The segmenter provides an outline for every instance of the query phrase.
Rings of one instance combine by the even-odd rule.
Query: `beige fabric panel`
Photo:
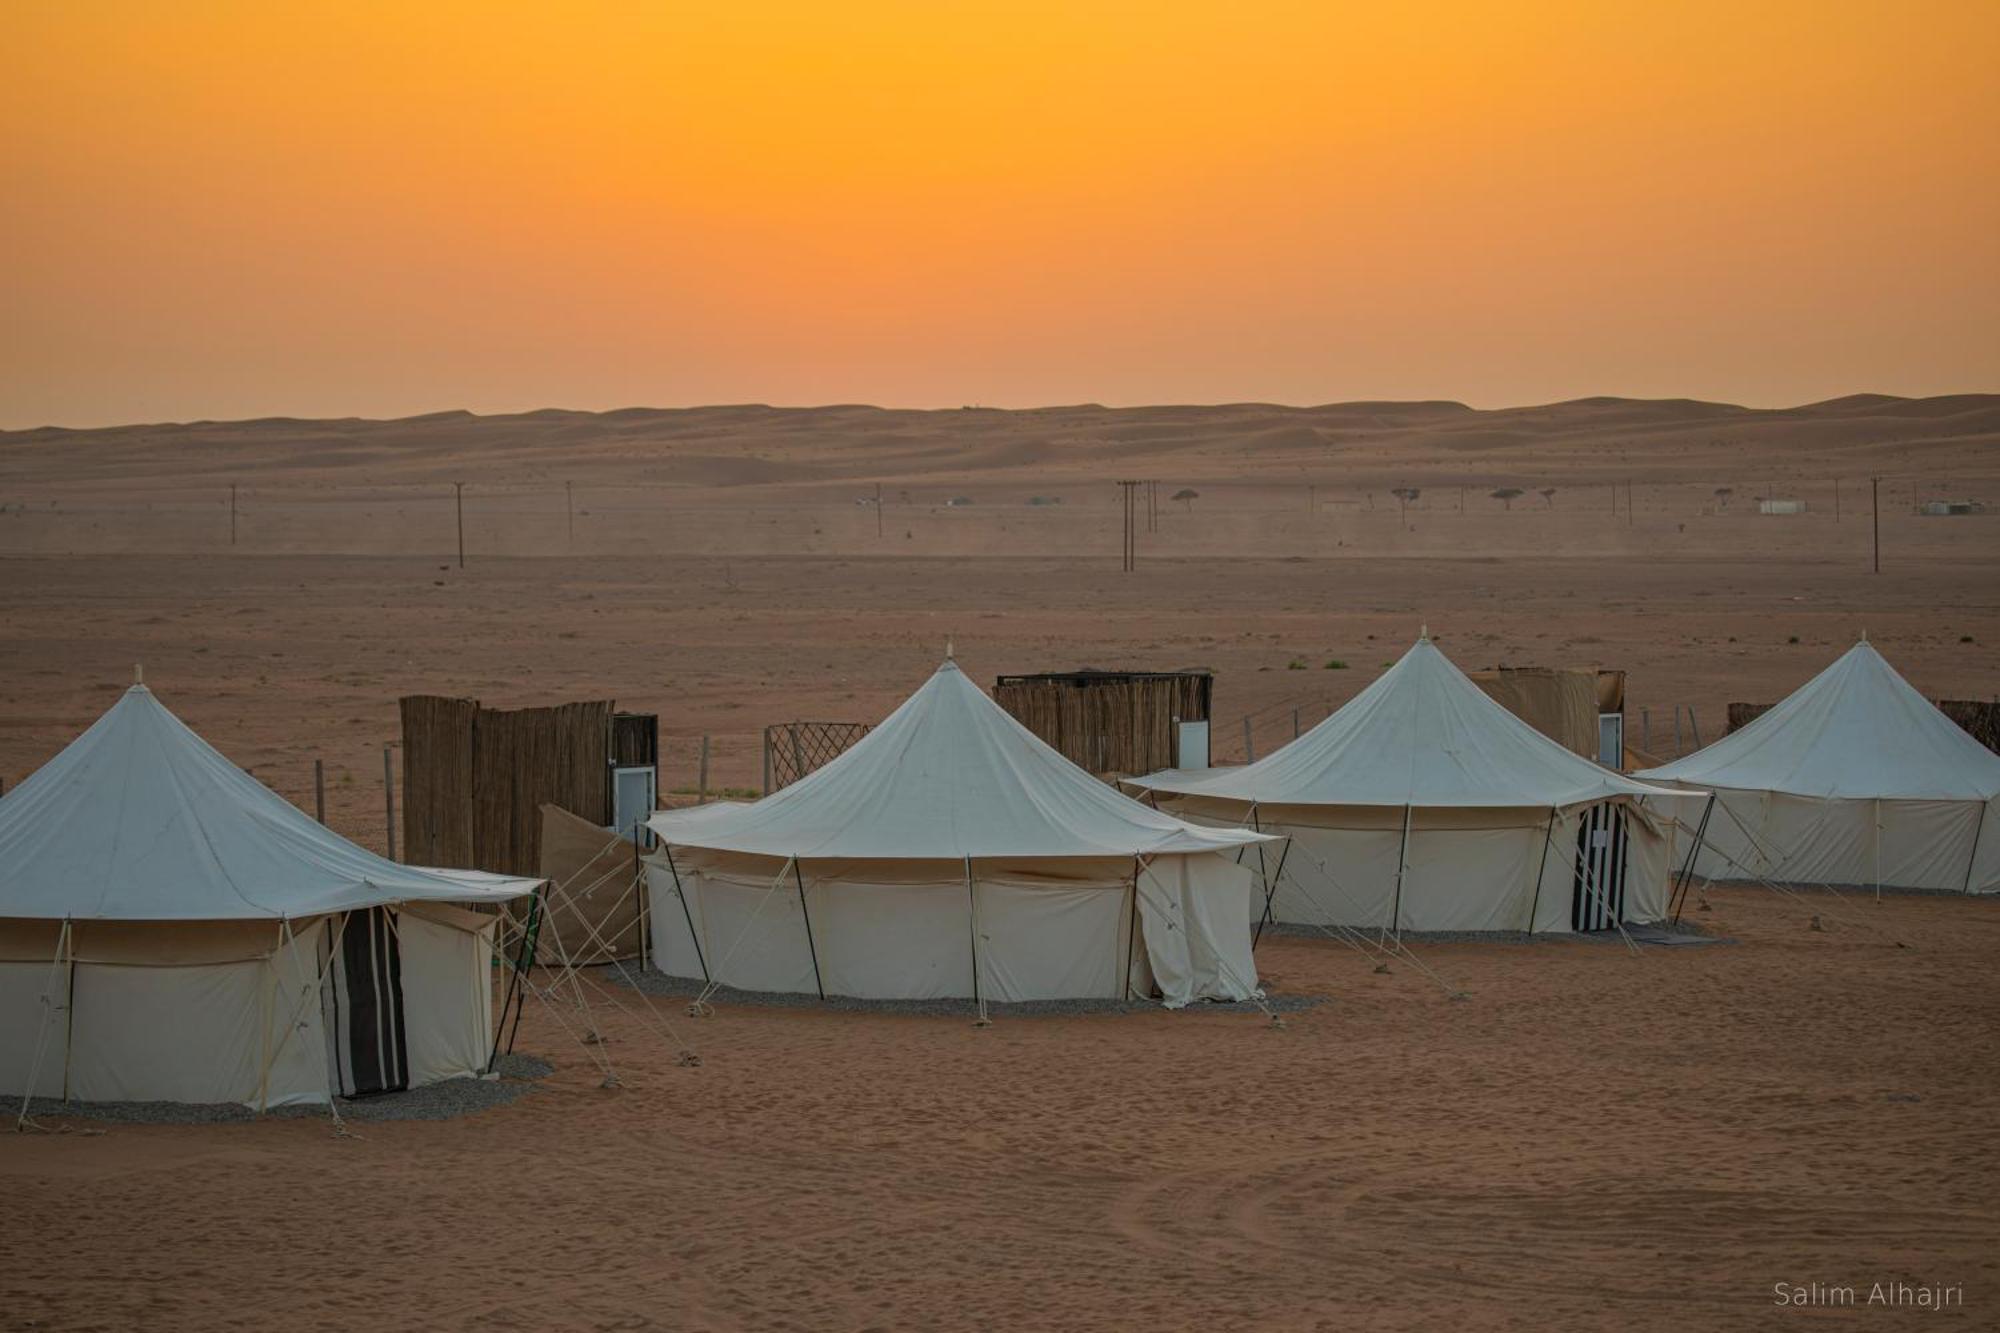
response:
[[[397,933],[400,952],[404,1024],[410,1083],[415,1087],[449,1078],[477,1076],[485,1072],[492,1041],[492,923],[474,931],[432,920],[406,910],[397,916]]]
[[[1549,810],[1433,808],[1413,811],[1399,900],[1396,875],[1403,841],[1403,811],[1377,807],[1276,807],[1260,811],[1262,828],[1293,838],[1272,901],[1273,920],[1306,925],[1440,932],[1570,931],[1579,810],[1558,815],[1551,830]],[[1665,915],[1669,884],[1686,846],[1665,814],[1628,804],[1625,921],[1657,921]]]
[[[63,922],[52,919],[0,918],[0,963],[31,963],[39,959],[45,966],[58,952]]]
[[[809,880],[808,897],[822,977],[828,994],[881,999],[928,999],[972,995],[973,957],[972,902],[962,878],[954,885]]]
[[[164,966],[252,961],[269,957],[280,946],[282,925],[279,921],[78,921],[72,925],[72,950],[79,961]],[[0,923],[0,960],[21,961],[52,956],[61,926],[60,921],[11,919]],[[319,918],[293,924],[294,933],[305,934]]]
[[[1967,878],[1966,885],[1970,892],[1986,894],[2000,893],[2000,798],[1986,802],[1981,812],[1981,827],[1976,834],[1975,850],[1976,862]]]
[[[1990,820],[1988,803],[1943,801],[1875,801],[1867,799],[1818,799],[1771,792],[1717,790],[1717,811],[1710,821],[1697,869],[1706,877],[1728,880],[1762,877],[1778,882],[1863,887],[1881,886],[1939,890],[1965,890],[1977,838],[1981,863],[1990,865],[1981,826]]]
[[[1065,998],[1120,998],[1127,959],[1125,922],[1129,911],[1129,881],[1057,886],[1014,880],[996,882],[981,878],[978,885],[981,994],[990,1001],[1017,1001]]]
[[[265,1038],[275,997],[271,966],[262,961],[166,967],[78,964],[73,1013],[71,1092],[87,1101],[165,1100],[194,1103],[255,1103]]]
[[[1262,905],[1253,872],[1224,856],[1208,855],[1159,857],[1147,864],[1137,884],[1137,901],[1151,973],[1167,1007],[1175,1009],[1197,1000],[1244,1000],[1256,993],[1256,970],[1249,922]]]
[[[636,863],[633,843],[554,805],[541,806],[540,874],[550,882],[545,892],[547,927],[556,934],[555,942],[571,961],[638,958],[641,952],[643,888],[634,888]],[[530,906],[525,898],[510,909],[523,918]]]
[[[18,1098],[29,1091],[28,1083],[33,1070],[33,1096],[56,1098],[63,1095],[69,1036],[68,1002],[69,980],[67,964],[51,966],[57,943],[51,938],[47,957],[38,962],[0,962],[0,1095]],[[39,1066],[35,1059],[38,1042],[42,1046]]]
[[[649,857],[647,871],[653,963],[673,975],[708,978],[742,989],[814,994],[823,983],[826,993],[878,999],[971,998],[973,994],[974,896],[968,893],[963,861],[806,861],[797,879],[782,859],[675,849]],[[979,960],[978,993],[995,1000],[1117,996],[1134,947],[1130,937],[1129,859],[1078,858],[1069,860],[974,862]],[[1134,966],[1135,983],[1150,987],[1150,973]]]
[[[275,954],[271,960],[272,1002],[268,1016],[270,1032],[264,1058],[271,1063],[263,1094],[267,1106],[327,1103],[329,1092],[329,1050],[320,997],[321,973],[327,942],[336,927],[336,918],[323,918],[296,928],[293,945]]]

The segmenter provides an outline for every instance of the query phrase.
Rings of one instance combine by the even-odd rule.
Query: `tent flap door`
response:
[[[1577,842],[1571,925],[1575,932],[1612,930],[1624,917],[1628,837],[1626,813],[1620,804],[1607,802],[1585,808],[1578,821]]]
[[[337,1094],[348,1097],[406,1089],[409,1081],[407,1048],[404,1027],[400,951],[392,909],[380,907],[350,912],[338,942],[339,956],[328,970],[328,983],[321,989],[330,1044],[328,1055]]]

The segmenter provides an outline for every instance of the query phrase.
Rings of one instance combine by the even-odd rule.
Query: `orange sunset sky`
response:
[[[2000,3],[1190,3],[381,3],[9,0],[0,84],[1,425],[762,401],[930,406],[1444,397],[1491,407],[1603,393],[1788,404],[1859,391],[1922,394],[2000,388]]]

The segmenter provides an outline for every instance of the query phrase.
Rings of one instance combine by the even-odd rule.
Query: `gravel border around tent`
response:
[[[823,1001],[814,995],[747,991],[719,986],[710,997],[715,1003],[759,1007],[797,1008],[928,1017],[976,1018],[979,1010],[971,999],[904,1000],[870,1000],[830,995]],[[987,1012],[994,1017],[1068,1016],[1163,1012],[1158,1002],[1103,999],[1078,999],[1013,1002],[988,1001]],[[693,999],[705,988],[700,980],[671,976],[651,968],[630,971],[629,980],[615,967],[596,968],[600,980],[633,987],[648,995]],[[1325,1003],[1332,997],[1301,994],[1267,994],[1264,1004],[1277,1013],[1299,1012]],[[1262,1014],[1256,1002],[1238,1002],[1198,1002],[1174,1013]]]
[[[505,1105],[530,1092],[534,1082],[547,1077],[555,1068],[548,1061],[531,1055],[504,1054],[495,1063],[496,1078],[455,1078],[396,1093],[337,1100],[342,1120],[359,1123],[407,1120],[448,1120]],[[31,1120],[75,1119],[126,1124],[189,1124],[244,1123],[273,1118],[330,1120],[326,1107],[306,1105],[274,1108],[261,1115],[239,1104],[191,1104],[171,1102],[65,1102],[36,1097],[27,1108]],[[9,1101],[5,1107],[18,1113],[19,1103]]]
[[[1417,931],[1406,929],[1399,934],[1402,942],[1424,944],[1475,943],[1548,944],[1564,942],[1623,942],[1618,930],[1587,932],[1463,931]],[[1735,942],[1707,930],[1686,919],[1677,926],[1665,924],[1645,925],[1627,922],[1626,931],[1639,944],[1686,945]],[[1339,940],[1336,932],[1309,924],[1269,922],[1263,929],[1268,933],[1295,938]],[[1372,942],[1378,933],[1374,927],[1349,927],[1351,934]]]

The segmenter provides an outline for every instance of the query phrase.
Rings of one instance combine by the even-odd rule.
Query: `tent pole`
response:
[[[1287,834],[1284,847],[1280,854],[1277,869],[1267,883],[1264,913],[1253,936],[1253,953],[1261,938],[1261,933],[1266,924],[1275,924],[1273,904],[1276,884],[1282,878],[1292,845],[1292,838]]]
[[[819,998],[823,1003],[826,997],[817,956],[799,858],[793,857],[793,867],[809,949],[815,975],[815,983]]]
[[[1135,854],[1133,877],[1131,881],[1127,932],[1129,937],[1125,960],[1125,969],[1121,984],[1121,1000],[1128,1001],[1133,998],[1131,976],[1136,953],[1136,939],[1139,932],[1139,921],[1137,910],[1139,864]]]
[[[1259,865],[1259,876],[1268,884],[1270,880],[1270,873],[1265,858],[1264,846],[1261,842],[1256,845]],[[1250,806],[1249,815],[1253,831],[1261,832],[1257,802],[1253,800]],[[1261,931],[1262,921],[1260,917],[1259,930]],[[1268,911],[1268,894],[1266,906]]]
[[[1545,832],[1544,850],[1537,867],[1537,874],[1531,902],[1530,916],[1527,925],[1527,932],[1531,937],[1535,932],[1538,913],[1539,896],[1545,876],[1547,858],[1552,846],[1553,827],[1560,809],[1552,804],[1550,815]]]
[[[73,952],[69,947],[71,932],[71,920],[65,917],[59,930],[55,951],[41,997],[42,1016],[38,1029],[34,1053],[25,1082],[22,1100],[15,1127],[18,1133],[30,1126],[29,1113],[40,1065],[46,1046],[51,1007],[50,1000],[54,992],[56,972],[63,964],[66,954],[70,959],[73,974]]]
[[[1400,943],[1400,901],[1407,864],[1407,850],[1411,826],[1412,806],[1406,802],[1405,815],[1399,849],[1399,862],[1392,910],[1393,932],[1398,943]]]
[[[990,1026],[980,979],[980,958],[978,946],[978,919],[976,889],[971,856],[967,854],[963,859],[966,886],[968,891],[969,919],[969,935],[972,959],[972,979],[977,1016],[975,1026],[980,1027]]]
[[[66,1105],[71,1097],[70,1075],[74,1046],[74,1028],[76,964],[73,931],[67,961],[65,1012],[63,1091],[63,1100]]]
[[[1680,919],[1685,896],[1692,879],[1692,868],[1698,856],[1715,802],[1715,794],[1711,791],[1705,804],[1702,816],[1694,831],[1694,837],[1671,897],[1673,912],[1672,921],[1676,926]],[[1676,827],[1686,827],[1675,817]]]
[[[1975,833],[1964,884],[1962,892],[1970,893],[1974,874],[1976,869],[1976,860],[1987,812],[1987,804],[1982,802],[1978,807],[1978,814],[1975,825]]]
[[[711,983],[713,979],[710,975],[698,933],[696,932],[687,898],[674,861],[672,857],[670,844],[662,842],[662,850],[666,856],[670,871],[674,879],[676,894],[683,908],[684,914],[697,955],[698,962],[702,969],[705,983]]]
[[[261,1116],[268,1108],[268,1074],[275,1057],[270,1047],[270,986],[265,986],[260,993],[260,1017],[261,1035],[260,1070],[256,1112]],[[289,932],[289,917],[281,917],[277,949],[283,949]],[[276,968],[270,961],[274,954],[264,960],[271,975],[271,986],[276,984]]]
[[[634,874],[639,890],[635,906],[639,939],[638,943],[641,971],[645,970],[648,965],[649,937],[649,886],[646,882],[641,846],[644,827],[643,822],[635,822],[633,843],[634,853]]]
[[[539,953],[539,937],[546,913],[545,897],[547,885],[537,889],[532,901],[529,927],[524,936],[521,954],[521,966],[526,970],[536,966]],[[528,972],[522,970],[523,988],[516,991],[514,1020],[507,1040],[507,1051],[511,1054],[518,1036],[518,1029],[524,1013]]]
[[[1875,901],[1879,906],[1881,898],[1880,836],[1881,832],[1881,798],[1877,797],[1873,802],[1873,848]]]
[[[1259,919],[1253,939],[1253,952],[1261,937],[1263,926],[1271,919],[1271,906],[1275,888],[1275,879],[1266,870],[1263,858],[1262,845],[1259,844],[1259,857],[1260,873],[1265,879],[1265,897],[1264,910]],[[1249,811],[1249,818],[1253,831],[1261,832],[1261,825],[1258,813],[1258,803],[1252,800]],[[1279,874],[1283,873],[1281,860]],[[1287,840],[1287,852],[1291,845]],[[1238,865],[1242,861],[1239,854]]]

